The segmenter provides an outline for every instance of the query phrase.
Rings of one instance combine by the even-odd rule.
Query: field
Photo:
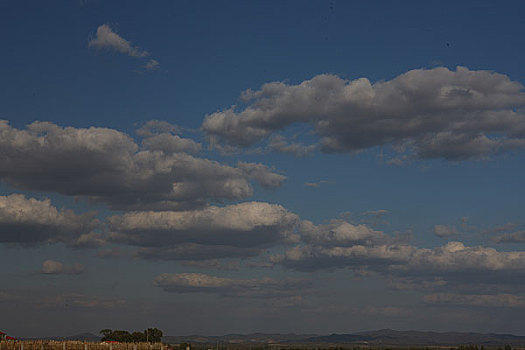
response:
[[[107,343],[91,342],[69,341],[30,340],[22,341],[0,341],[0,350],[168,350],[168,347],[160,343],[153,344],[147,343]]]

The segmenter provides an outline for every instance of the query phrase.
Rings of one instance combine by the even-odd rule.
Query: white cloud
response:
[[[160,120],[149,120],[144,123],[140,128],[136,130],[137,135],[144,137],[150,137],[156,135],[167,133],[171,133],[175,134],[181,131],[181,128],[177,125],[172,124],[168,122]]]
[[[332,181],[324,180],[319,180],[321,181],[313,182],[305,182],[304,185],[306,187],[318,188],[319,187],[322,185],[328,184],[332,184],[333,183]]]
[[[180,244],[187,243],[241,247],[255,247],[268,244],[274,244],[283,240],[295,239],[293,229],[298,219],[296,215],[289,212],[282,206],[259,202],[248,202],[224,207],[208,207],[204,209],[191,211],[135,212],[112,216],[107,219],[109,229],[112,233],[110,237],[113,241],[148,247],[159,247],[166,248]]]
[[[319,225],[315,225],[309,221],[305,220],[301,222],[300,230],[303,240],[308,243],[323,246],[353,246],[359,244],[367,244],[367,245],[389,241],[389,237],[383,234],[382,232],[374,230],[365,225],[354,225],[343,220],[332,220],[329,224]]]
[[[131,42],[123,38],[112,30],[112,28],[107,24],[103,24],[98,27],[96,32],[96,36],[89,41],[88,46],[93,47],[97,49],[104,49],[117,52],[126,54],[132,57],[145,57],[150,56],[148,52],[137,47],[132,45]]]
[[[187,138],[183,138],[177,135],[173,135],[166,133],[161,133],[163,134],[154,135],[146,138],[142,141],[142,145],[144,149],[153,151],[158,150],[168,154],[178,153],[183,152],[192,154],[196,154],[200,152],[202,148],[201,144]]]
[[[103,24],[98,27],[95,36],[89,40],[88,47],[100,50],[104,50],[116,52],[128,55],[128,56],[141,59],[145,59],[150,56],[149,52],[137,46],[135,46],[129,41],[125,39],[114,31],[108,24]],[[160,67],[160,63],[156,60],[150,57],[143,66],[144,69],[148,71],[155,71]]]
[[[391,237],[364,224],[355,225],[342,220],[332,220],[329,224],[315,225],[308,221],[301,221],[298,229],[300,233],[300,243],[288,249],[283,253],[270,256],[270,263],[302,271],[327,270],[337,268],[348,269],[356,276],[364,276],[378,274],[389,278],[391,287],[398,289],[417,289],[430,290],[448,288],[468,292],[476,289],[500,293],[509,290],[517,291],[515,282],[525,277],[525,251],[499,251],[491,247],[475,246],[466,246],[460,242],[449,242],[442,246],[430,249],[417,247],[401,239]]]
[[[463,274],[466,279],[467,274],[483,275],[487,278],[491,278],[498,274],[508,274],[521,275],[525,266],[525,252],[519,251],[498,251],[494,248],[477,246],[469,247],[460,242],[450,242],[443,246],[430,249],[417,247],[405,244],[378,244],[371,242],[367,244],[358,244],[346,246],[299,245],[289,249],[284,256],[274,257],[275,261],[300,269],[318,269],[334,267],[365,267],[388,274],[408,275],[415,274],[431,277]]]
[[[307,156],[313,153],[318,147],[316,144],[310,145],[305,145],[299,142],[290,142],[286,140],[283,136],[277,135],[272,137],[269,141],[268,146],[270,150],[294,155],[294,156],[301,157]]]
[[[154,281],[155,285],[168,292],[183,293],[192,293],[196,292],[217,294],[225,296],[236,297],[262,297],[267,298],[286,297],[293,296],[311,285],[307,280],[287,278],[289,279],[278,280],[269,278],[257,279],[238,279],[218,277],[205,274],[193,273],[181,273],[177,274],[161,274]]]
[[[159,68],[160,64],[157,60],[151,59],[143,66],[148,70],[155,70]]]
[[[508,233],[505,233],[492,237],[492,240],[496,243],[525,243],[525,230],[521,230],[521,231],[512,232]]]
[[[206,206],[209,201],[237,200],[249,197],[253,192],[250,179],[266,187],[279,186],[286,177],[272,173],[269,168],[259,164],[241,163],[237,168],[214,161],[195,157],[185,152],[198,151],[200,145],[190,140],[168,135],[162,140],[163,134],[155,134],[151,126],[144,132],[154,136],[146,136],[145,149],[141,149],[128,135],[113,129],[92,127],[86,128],[61,127],[47,122],[34,122],[24,130],[13,128],[5,121],[0,121],[0,178],[13,187],[28,190],[59,193],[71,196],[83,197],[92,201],[106,203],[113,209],[138,210],[181,210]]]
[[[59,274],[76,275],[80,274],[84,272],[84,266],[80,264],[66,265],[58,261],[52,260],[46,260],[42,263],[42,267],[40,271],[43,274],[57,275]]]
[[[439,237],[447,237],[455,235],[459,234],[458,233],[456,228],[452,226],[440,225],[435,225],[434,228],[434,234]]]
[[[521,109],[525,104],[525,95],[522,84],[510,80],[507,76],[487,71],[471,71],[463,67],[459,67],[454,71],[442,68],[412,70],[389,81],[381,81],[373,84],[365,78],[348,81],[333,75],[320,75],[296,85],[279,82],[264,84],[260,90],[242,93],[247,107],[239,111],[232,108],[207,115],[201,126],[213,143],[222,142],[233,145],[248,147],[295,123],[309,124],[320,138],[321,149],[326,152],[355,152],[377,146],[389,145],[403,156],[412,155],[418,158],[443,158],[453,160],[486,157],[497,152],[525,147],[525,115]]]
[[[13,194],[6,196],[0,196],[0,243],[11,243],[27,245],[34,245],[61,242],[73,246],[87,246],[86,241],[82,238],[91,235],[97,235],[91,231],[96,229],[101,223],[94,217],[95,213],[88,213],[81,215],[77,215],[71,210],[60,210],[53,206],[49,199],[40,200],[23,196],[18,194]]]
[[[247,177],[258,182],[262,186],[267,188],[271,188],[278,187],[286,180],[286,176],[279,174],[275,173],[273,169],[270,168],[265,165],[258,163],[238,162],[237,167],[243,171]]]

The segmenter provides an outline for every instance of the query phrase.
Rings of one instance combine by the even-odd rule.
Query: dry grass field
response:
[[[69,341],[32,340],[28,340],[22,341],[18,340],[14,341],[6,341],[2,340],[0,343],[0,350],[168,350],[168,347],[160,343],[156,343],[152,344],[148,343],[107,343],[91,342]]]

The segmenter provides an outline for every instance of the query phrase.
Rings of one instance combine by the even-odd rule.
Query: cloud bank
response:
[[[50,243],[64,243],[71,246],[94,246],[98,245],[97,239],[98,235],[91,231],[99,227],[100,223],[95,217],[93,212],[80,215],[76,214],[71,210],[60,210],[52,205],[49,199],[40,200],[32,198],[27,198],[23,195],[14,194],[6,196],[0,196],[0,243],[8,243],[24,245],[40,245]]]
[[[405,156],[422,159],[441,158],[451,160],[460,160],[486,157],[496,153],[525,147],[525,115],[522,109],[525,104],[525,94],[521,83],[510,80],[506,75],[485,71],[472,71],[464,67],[458,67],[454,70],[442,68],[412,70],[390,80],[371,83],[366,77],[349,81],[334,75],[323,74],[295,85],[281,82],[266,83],[257,91],[248,90],[241,95],[246,106],[240,109],[232,108],[210,114],[204,120],[201,127],[212,142],[244,147],[248,147],[273,136],[295,123],[309,124],[318,137],[321,150],[328,153],[341,152],[356,152],[378,146],[391,146],[395,152]],[[274,149],[301,155],[300,147],[286,148],[288,144],[281,136],[270,141]]]
[[[91,201],[105,203],[112,209],[131,210],[186,210],[190,208],[203,207],[214,201],[238,200],[250,197],[253,191],[250,181],[257,182],[265,187],[279,187],[286,177],[273,172],[262,164],[241,163],[236,167],[222,164],[216,161],[196,157],[186,152],[197,152],[201,147],[191,140],[164,133],[144,137],[144,144],[142,148],[129,136],[114,129],[93,127],[87,128],[62,127],[48,122],[35,122],[22,129],[13,128],[5,121],[0,121],[0,178],[15,188],[34,191],[55,192],[69,196],[83,197]]]
[[[107,223],[110,233],[109,238],[111,242],[127,244],[142,247],[138,252],[139,257],[152,259],[175,260],[192,260],[213,259],[229,257],[246,257],[258,255],[262,248],[268,247],[285,242],[293,242],[299,240],[294,230],[298,217],[279,205],[257,202],[248,202],[224,207],[210,207],[198,210],[175,212],[171,211],[157,212],[134,212],[108,217]]]

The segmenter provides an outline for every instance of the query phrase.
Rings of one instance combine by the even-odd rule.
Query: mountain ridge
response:
[[[233,344],[252,343],[267,344],[271,343],[296,344],[359,344],[382,345],[420,345],[451,346],[475,344],[479,345],[496,346],[506,345],[521,346],[525,345],[525,336],[509,334],[464,332],[445,332],[423,331],[400,331],[389,329],[380,330],[324,335],[286,333],[288,334],[270,333],[230,334],[219,336],[190,335],[186,336],[163,336],[163,341],[169,343],[194,343],[207,344],[226,343]]]

